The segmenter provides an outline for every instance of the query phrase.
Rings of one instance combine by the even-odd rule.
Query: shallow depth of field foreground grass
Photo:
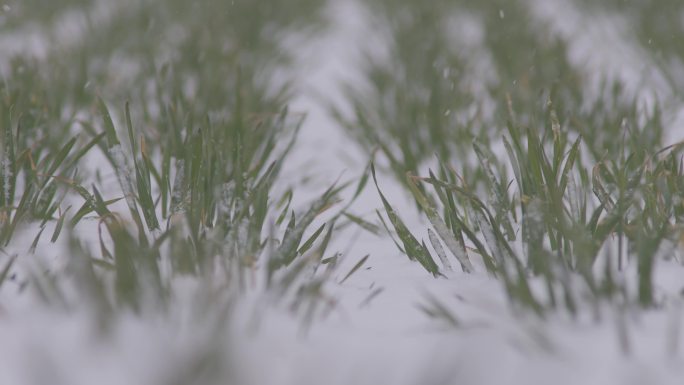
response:
[[[25,0],[6,2],[0,13],[0,384],[345,384],[628,383],[677,383],[682,374],[682,294],[684,290],[684,134],[684,4],[671,0],[592,3],[580,0],[413,1],[409,0],[198,0]],[[311,170],[326,169],[323,179]]]

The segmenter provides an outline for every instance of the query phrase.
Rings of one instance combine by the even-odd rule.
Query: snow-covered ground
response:
[[[334,246],[344,251],[341,272],[327,287],[336,304],[329,315],[303,332],[300,320],[279,306],[263,306],[264,298],[257,294],[239,299],[231,309],[232,321],[218,327],[195,310],[193,282],[179,282],[177,308],[164,317],[153,314],[121,315],[107,337],[97,337],[91,314],[78,307],[71,312],[56,311],[32,299],[7,300],[13,293],[4,293],[5,304],[0,304],[0,384],[140,384],[186,384],[183,376],[193,371],[193,359],[219,351],[222,380],[208,378],[205,383],[268,384],[569,384],[680,384],[684,374],[682,305],[676,294],[684,288],[684,267],[675,260],[657,265],[658,294],[670,298],[667,308],[621,313],[606,308],[600,320],[570,320],[560,315],[543,321],[513,313],[498,282],[483,271],[435,279],[398,252],[391,240],[362,231],[347,230]],[[307,115],[300,138],[282,175],[288,181],[307,174],[306,188],[296,191],[294,207],[308,202],[341,176],[350,179],[360,175],[369,159],[337,125],[321,101],[343,104],[339,83],[360,78],[359,64],[361,49],[383,44],[362,7],[362,1],[341,0],[330,3],[327,13],[333,24],[326,32],[303,46],[295,39],[300,69],[298,95],[289,108]],[[567,0],[530,0],[538,22],[554,26],[554,32],[568,41],[572,63],[590,73],[614,76],[628,84],[631,92],[644,94],[644,98],[668,99],[674,93],[648,62],[648,55],[631,42],[622,21],[584,13]],[[403,217],[414,229],[427,228],[407,194],[391,176],[380,175],[381,186]],[[420,309],[433,296],[445,303],[461,323],[457,328],[428,318]],[[366,189],[353,208],[354,213],[372,218],[380,203],[374,189]],[[45,50],[35,31],[27,34],[30,45],[19,48],[11,42],[22,37],[0,37],[0,52],[8,54],[20,49]],[[351,267],[366,254],[371,254],[363,269],[341,284],[337,284]],[[672,138],[680,137],[682,132],[672,131]]]
[[[391,242],[362,232],[345,258],[350,267],[367,252],[372,254],[366,269],[335,290],[340,305],[328,320],[315,326],[305,338],[294,338],[277,316],[266,323],[257,338],[247,338],[246,368],[255,375],[250,383],[325,384],[632,384],[650,383],[678,384],[684,373],[682,352],[673,353],[684,340],[679,330],[682,325],[681,308],[678,303],[669,309],[625,316],[629,352],[622,351],[620,316],[607,312],[601,322],[574,322],[564,319],[543,322],[513,317],[498,281],[482,273],[435,280],[399,253]],[[362,172],[366,159],[352,142],[338,131],[336,124],[322,109],[318,100],[320,94],[339,102],[335,84],[355,78],[361,49],[383,43],[367,25],[368,18],[355,1],[339,1],[329,8],[335,24],[330,33],[302,52],[305,62],[304,84],[313,89],[313,97],[303,97],[292,105],[309,113],[295,157],[302,161],[293,167],[309,167],[322,181],[331,183],[343,169],[348,175]],[[569,42],[570,56],[575,64],[595,76],[590,82],[609,74],[627,83],[631,92],[662,100],[672,95],[672,91],[648,61],[648,56],[624,35],[616,20],[593,20],[566,0],[551,1],[530,1],[530,9],[537,9],[538,22],[555,27],[554,31]],[[454,331],[430,321],[417,307],[430,295],[448,301],[464,326]],[[416,228],[427,227],[417,216],[407,217],[416,210],[403,189],[392,178],[383,178],[380,183],[405,220]],[[675,294],[683,287],[684,270],[678,262],[660,268],[656,282],[662,282],[662,293]],[[371,188],[355,208],[366,215],[380,205],[375,192]],[[271,350],[279,371],[259,370],[263,352]],[[364,298],[378,289],[383,290],[365,307]],[[607,48],[596,49],[597,41]]]

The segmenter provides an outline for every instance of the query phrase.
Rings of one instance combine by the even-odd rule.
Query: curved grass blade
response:
[[[345,276],[338,284],[342,284],[364,265],[370,256],[370,254],[367,254],[367,255],[360,259]]]
[[[376,187],[379,194],[388,217],[404,246],[404,250],[409,258],[417,260],[426,270],[435,276],[439,275],[439,270],[436,264],[425,247],[419,243],[415,237],[410,232],[404,223],[399,217],[394,209],[389,203],[380,189],[377,180],[374,165],[371,165],[371,173]]]

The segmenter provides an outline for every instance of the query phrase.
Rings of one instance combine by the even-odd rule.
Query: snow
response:
[[[338,304],[330,315],[303,332],[300,320],[279,306],[270,304],[258,290],[228,305],[221,302],[213,306],[231,306],[231,320],[226,324],[197,302],[203,291],[193,281],[176,281],[174,309],[168,314],[118,315],[106,336],[98,336],[88,308],[76,306],[70,313],[35,304],[33,300],[10,301],[4,287],[0,309],[0,384],[180,384],[196,358],[219,351],[221,382],[208,377],[204,383],[275,384],[305,385],[310,384],[579,384],[679,384],[684,373],[681,299],[675,299],[673,305],[643,313],[602,311],[602,320],[570,320],[559,315],[545,322],[516,314],[509,306],[499,282],[480,269],[473,274],[453,273],[449,279],[435,279],[399,253],[390,240],[361,232],[330,246],[344,251],[340,276],[333,277],[336,283],[363,255],[372,254],[366,265],[343,284],[327,285]],[[284,181],[302,174],[311,176],[308,188],[295,194],[295,207],[312,201],[341,175],[352,179],[362,172],[368,157],[339,129],[320,102],[321,95],[333,103],[345,103],[338,86],[341,81],[358,79],[359,44],[381,44],[382,39],[372,31],[359,1],[332,1],[328,14],[334,20],[331,30],[300,50],[297,56],[304,68],[301,78],[303,92],[293,102],[290,109],[308,114],[292,158],[283,171]],[[645,55],[613,31],[623,31],[618,20],[585,20],[590,16],[560,0],[534,0],[531,9],[539,9],[538,18],[548,21],[569,42],[574,64],[592,72],[612,72],[630,85],[632,91],[665,98],[671,92],[657,73],[643,81]],[[379,175],[380,185],[411,228],[427,228],[427,223],[418,216],[410,198],[390,176]],[[677,260],[657,265],[658,290],[670,298],[678,298],[684,270]],[[431,296],[443,301],[462,325],[454,329],[431,319],[418,309]],[[366,216],[380,205],[374,189],[367,189],[354,206],[354,211]],[[120,170],[127,169],[120,147],[109,150]],[[15,52],[11,37],[1,37],[0,52]],[[43,50],[36,34],[28,33],[29,50]],[[609,37],[606,47],[596,50],[596,34]],[[476,69],[491,78],[491,63]],[[92,225],[85,237],[98,239]],[[476,60],[489,61],[485,51]],[[477,32],[481,26],[476,22],[470,28]],[[365,301],[380,290],[369,304]]]

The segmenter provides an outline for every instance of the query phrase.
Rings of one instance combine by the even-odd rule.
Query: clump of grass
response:
[[[323,233],[323,226],[308,237],[304,237],[314,219],[333,202],[340,188],[331,188],[301,217],[292,212],[280,245],[272,249],[273,238],[279,231],[277,227],[269,227],[267,221],[275,216],[272,206],[271,190],[296,136],[301,120],[290,120],[286,110],[258,122],[243,121],[245,114],[236,110],[232,120],[214,121],[209,117],[199,129],[183,130],[176,136],[184,139],[182,146],[161,147],[162,153],[151,154],[143,139],[138,143],[128,104],[124,109],[126,130],[116,128],[107,105],[98,101],[106,143],[102,148],[112,170],[116,175],[128,212],[127,216],[111,211],[108,207],[112,202],[105,201],[96,186],[91,192],[76,184],[69,185],[84,199],[83,207],[75,213],[70,225],[77,229],[82,218],[93,212],[101,223],[99,257],[86,249],[82,251],[93,266],[85,271],[99,271],[96,277],[112,275],[115,285],[110,289],[101,291],[107,308],[115,309],[117,304],[138,310],[155,306],[165,306],[169,299],[172,279],[181,274],[217,282],[238,292],[261,285],[260,270],[267,275],[267,289],[271,286],[272,277],[281,270],[290,272],[278,275],[279,290],[292,292],[291,285],[299,285],[305,267],[321,261],[332,233],[332,223],[328,227],[325,243],[315,254],[307,256],[307,252],[315,245]],[[127,131],[130,150],[123,148],[119,133]],[[302,295],[318,296],[318,292],[293,291],[298,302]],[[285,137],[289,145],[278,148],[275,143]],[[254,136],[252,132],[262,132],[265,136]]]
[[[0,87],[3,97],[0,106],[1,154],[0,183],[0,207],[2,211],[0,218],[0,241],[5,248],[13,238],[17,228],[26,221],[39,221],[42,235],[42,230],[49,221],[58,219],[61,224],[64,219],[64,213],[70,209],[62,205],[70,184],[74,184],[79,163],[88,152],[99,143],[103,136],[76,135],[66,141],[58,139],[60,134],[65,134],[73,122],[70,117],[63,121],[56,117],[57,113],[46,106],[41,108],[42,103],[47,103],[42,94],[45,90],[33,76],[37,76],[37,68],[32,67],[21,70],[30,72],[28,83],[23,83],[20,76]],[[52,236],[53,242],[59,234],[60,224]]]
[[[175,279],[187,275],[223,300],[257,289],[303,309],[304,317],[313,317],[332,269],[311,274],[326,258],[338,215],[316,229],[310,229],[324,211],[335,204],[341,186],[333,186],[301,213],[277,206],[275,202],[292,200],[291,188],[282,197],[273,195],[288,184],[279,177],[302,123],[302,116],[288,112],[287,104],[293,92],[282,70],[289,68],[289,56],[280,45],[284,34],[306,32],[322,27],[318,17],[323,1],[303,0],[293,4],[280,1],[226,3],[208,0],[192,4],[176,1],[155,4],[134,1],[113,10],[103,25],[82,24],[83,35],[66,44],[54,44],[41,60],[24,54],[9,61],[0,91],[0,192],[0,243],[15,251],[19,232],[36,234],[29,250],[37,253],[50,231],[49,241],[63,243],[67,274],[35,257],[39,267],[17,277],[48,303],[70,309],[84,297],[100,320],[123,309],[141,313],[173,307]],[[51,16],[16,8],[13,21],[39,19],[51,20]],[[94,8],[71,8],[62,2],[53,4],[63,12],[79,12],[89,22]],[[14,258],[3,258],[2,284],[15,267]],[[172,31],[178,39],[167,39]]]
[[[509,121],[508,133],[503,139],[507,154],[506,158],[486,159],[475,142],[473,150],[490,178],[478,189],[464,182],[456,168],[442,163],[439,176],[431,172],[425,177],[407,176],[410,187],[420,183],[430,187],[431,195],[425,195],[417,188],[411,189],[443,243],[459,245],[450,251],[459,262],[477,255],[486,270],[501,280],[509,297],[514,303],[542,314],[550,310],[562,309],[576,315],[583,300],[634,303],[644,307],[657,305],[652,282],[654,265],[663,257],[659,250],[678,243],[682,235],[682,207],[678,199],[684,187],[681,183],[684,170],[680,144],[653,151],[644,149],[625,138],[620,146],[619,157],[586,165],[582,152],[591,148],[582,137],[572,137],[566,123],[558,120],[553,107],[549,104],[545,131],[540,135],[536,129],[522,128]],[[515,175],[512,181],[488,167],[488,162],[505,162]],[[636,290],[630,286],[630,280],[618,277],[626,274],[626,265],[636,265]],[[531,281],[538,279],[544,283],[544,291],[533,290]],[[473,248],[464,248],[463,233]],[[438,204],[443,214],[437,216]],[[437,255],[445,253],[436,247]],[[398,232],[405,230],[395,226]]]
[[[664,114],[659,104],[648,109],[627,93],[622,83],[606,81],[597,87],[587,84],[587,71],[570,63],[565,40],[538,32],[548,26],[538,25],[526,4],[518,1],[452,2],[437,1],[420,3],[398,0],[377,0],[370,4],[388,42],[387,57],[369,54],[364,63],[365,85],[348,86],[347,100],[352,109],[348,116],[333,108],[336,118],[370,155],[378,157],[411,194],[431,225],[427,235],[435,256],[401,219],[378,185],[378,191],[387,219],[385,228],[398,236],[397,247],[435,276],[452,274],[451,255],[466,273],[482,269],[499,278],[512,301],[539,314],[562,308],[575,315],[583,301],[623,301],[648,307],[656,304],[651,279],[661,249],[678,242],[681,206],[670,197],[680,193],[679,146],[663,148]],[[468,47],[456,51],[459,41],[452,34],[457,12],[469,11],[482,28],[482,45],[496,73],[496,80],[471,75],[476,55],[468,56]],[[627,266],[636,266],[635,287],[623,276]],[[472,84],[458,79],[472,79],[486,94],[473,92]]]

